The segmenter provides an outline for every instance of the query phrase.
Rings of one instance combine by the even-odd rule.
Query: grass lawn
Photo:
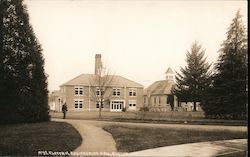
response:
[[[86,112],[68,112],[67,115],[67,119],[73,119],[94,120],[112,121],[119,122],[125,122],[144,123],[148,123],[169,124],[184,124],[185,121],[189,124],[206,125],[216,125],[243,126],[247,126],[249,121],[245,120],[225,120],[213,119],[197,118],[191,118],[171,117],[167,114],[171,114],[167,112],[164,118],[164,113],[157,113],[162,115],[162,120],[161,117],[159,117],[155,119],[154,120],[152,116],[150,119],[150,116],[145,118],[146,119],[142,119],[139,117],[137,112],[105,112],[107,111],[102,112],[102,117],[103,118],[99,119],[99,112],[88,112],[84,111]],[[62,118],[63,114],[60,112],[50,112],[51,117],[54,118]],[[185,112],[173,112],[176,114],[191,114],[193,113]],[[156,117],[157,112],[153,113],[152,112],[147,114],[152,114]]]
[[[188,128],[190,127],[182,128],[161,128],[147,127],[135,126],[113,125],[109,125],[102,128],[111,133],[113,137],[116,142],[117,149],[121,152],[130,152],[159,147],[164,146],[174,145],[187,143],[200,142],[231,139],[243,138],[247,138],[247,132],[241,131],[217,130],[219,131],[212,130],[200,129]]]
[[[59,151],[62,152],[71,151],[78,147],[81,143],[82,139],[80,135],[75,128],[71,125],[67,123],[61,122],[45,122],[41,123],[20,124],[4,125],[0,125],[0,156],[37,156],[39,151],[51,151],[55,152]]]

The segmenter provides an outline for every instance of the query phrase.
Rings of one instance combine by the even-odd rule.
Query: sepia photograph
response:
[[[248,0],[242,0],[0,0],[0,156],[35,156],[118,157],[248,157]]]

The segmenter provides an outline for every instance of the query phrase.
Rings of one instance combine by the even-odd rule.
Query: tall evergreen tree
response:
[[[4,69],[3,62],[3,16],[5,5],[4,7],[5,3],[4,4],[2,0],[1,0],[0,1],[0,95],[3,95],[4,93],[4,78],[3,73],[4,75],[3,67]],[[3,98],[0,99],[0,104],[3,104]]]
[[[1,0],[0,4],[3,9],[1,12],[2,23],[1,24],[1,43],[2,43],[0,63],[1,73],[0,81],[3,85],[0,90],[1,94],[0,103],[1,107],[0,114],[0,123],[32,122],[49,120],[48,109],[48,95],[46,77],[44,70],[44,61],[40,44],[39,44],[29,23],[29,19],[26,7],[23,4],[23,0]]]
[[[194,111],[196,111],[196,103],[198,102],[202,102],[202,98],[205,90],[211,83],[211,73],[209,69],[210,69],[211,64],[208,63],[204,57],[205,50],[203,50],[201,44],[200,46],[196,40],[192,45],[191,47],[191,51],[187,51],[186,55],[186,59],[187,65],[185,68],[180,68],[181,73],[177,73],[176,78],[176,86],[173,91],[173,92],[177,97],[179,101],[189,102],[193,102],[194,106]]]
[[[219,57],[215,67],[216,71],[214,78],[214,82],[212,88],[208,90],[207,94],[206,101],[204,108],[207,116],[218,116],[221,118],[230,118],[237,119],[242,118],[246,116],[247,94],[246,84],[247,82],[247,72],[248,68],[247,61],[247,52],[248,48],[247,43],[246,29],[241,18],[240,11],[238,11],[229,28],[227,32],[227,39],[223,42]]]

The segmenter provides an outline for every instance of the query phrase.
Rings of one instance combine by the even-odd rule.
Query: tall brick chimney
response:
[[[101,56],[101,54],[96,54],[95,57],[95,75],[100,75],[102,67]]]

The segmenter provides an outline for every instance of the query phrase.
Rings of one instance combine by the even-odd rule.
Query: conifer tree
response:
[[[200,46],[196,40],[192,45],[191,48],[191,52],[187,51],[186,55],[186,59],[187,65],[185,68],[180,68],[181,73],[177,73],[176,78],[176,86],[173,91],[173,93],[177,96],[178,100],[178,101],[185,102],[193,102],[194,106],[194,111],[196,111],[196,103],[198,102],[202,102],[202,98],[205,90],[211,83],[211,73],[209,69],[210,69],[211,64],[208,63],[204,57],[205,50],[203,50],[201,44]]]
[[[0,114],[1,118],[0,123],[34,122],[41,121],[45,121],[49,120],[48,109],[48,95],[46,77],[44,70],[44,61],[41,47],[37,39],[29,22],[29,19],[26,7],[23,4],[23,0],[1,0],[0,4],[3,9],[1,12],[2,23],[1,24],[1,56],[0,61],[1,74],[0,81],[3,85],[0,90],[1,94],[0,103],[1,107]]]
[[[247,83],[247,72],[248,68],[247,61],[247,52],[248,48],[247,43],[246,29],[241,18],[240,11],[238,11],[229,28],[227,32],[227,39],[223,42],[219,57],[215,67],[216,71],[214,78],[214,82],[212,88],[209,89],[207,93],[206,102],[204,108],[206,115],[216,117],[223,118],[238,119],[246,117],[247,93],[246,85]]]
[[[1,1],[3,0],[0,0],[0,95],[4,94],[4,79],[3,72],[4,74],[3,67],[4,69],[3,64],[3,19],[2,21],[3,17],[4,10],[3,10],[5,6],[4,6],[5,4]],[[3,102],[3,98],[0,99],[0,104],[4,103]]]

